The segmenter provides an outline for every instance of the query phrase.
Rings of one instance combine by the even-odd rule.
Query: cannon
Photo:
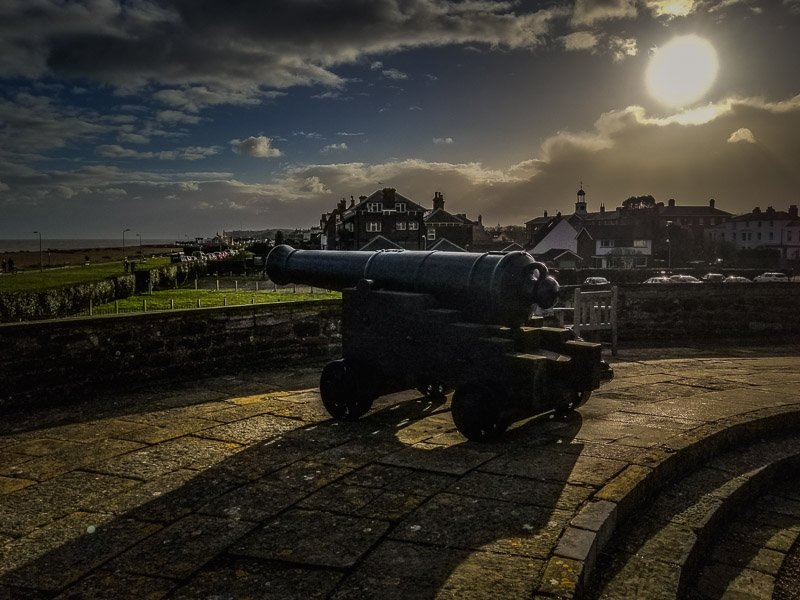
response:
[[[601,345],[577,340],[569,329],[544,327],[542,317],[532,317],[533,305],[550,309],[557,301],[559,287],[544,265],[523,251],[475,253],[429,251],[383,250],[373,252],[300,250],[279,244],[268,255],[266,268],[268,277],[277,285],[302,284],[342,291],[342,358],[329,363],[322,371],[320,385],[321,400],[329,413],[337,419],[355,420],[367,413],[378,396],[414,388],[433,399],[442,399],[453,389],[452,416],[457,429],[471,441],[487,441],[499,437],[513,422],[549,411],[568,412],[584,404],[602,380],[614,376],[601,359]]]

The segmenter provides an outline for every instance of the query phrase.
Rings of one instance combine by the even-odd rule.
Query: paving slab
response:
[[[320,366],[234,374],[176,385],[174,389],[101,396],[39,415],[22,415],[0,429],[0,598],[170,598],[227,597],[351,599],[481,599],[578,598],[585,588],[587,566],[614,530],[618,511],[635,504],[661,473],[658,463],[692,449],[704,436],[767,410],[800,410],[800,352],[737,348],[725,353],[684,347],[679,349],[622,349],[614,364],[616,379],[596,392],[584,407],[569,416],[546,415],[513,425],[502,439],[485,445],[468,442],[454,429],[449,402],[434,402],[411,391],[381,398],[359,422],[333,422],[321,406],[317,384]],[[643,520],[638,559],[628,562],[632,577],[608,589],[610,598],[659,598],[659,581],[672,588],[694,533],[722,499],[712,492],[698,503],[674,492],[666,493]],[[786,494],[773,493],[766,515],[729,527],[730,538],[753,548],[746,565],[735,551],[717,551],[718,562],[739,574],[726,573],[729,593],[767,592],[782,557],[790,551],[800,531],[800,493],[787,489]],[[725,457],[695,476],[694,485],[714,489],[724,477],[743,477],[762,457],[743,453],[738,461]],[[777,445],[767,452],[790,456],[793,451]]]

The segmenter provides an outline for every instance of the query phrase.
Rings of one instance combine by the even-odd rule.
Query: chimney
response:
[[[766,214],[771,215],[775,212],[774,208],[770,206],[768,206],[768,207],[766,210]]]
[[[790,205],[788,213],[791,218],[796,219],[798,218],[798,209],[797,205]]]
[[[600,213],[603,214],[605,213],[605,208],[604,203],[601,203],[600,209]]]
[[[546,211],[545,209],[543,216],[546,218],[548,215],[547,209]]]
[[[344,198],[342,198],[342,199],[338,204],[337,206],[338,210],[343,211],[345,210],[347,205],[346,203],[346,199]]]
[[[385,188],[381,191],[383,191],[383,198],[385,203],[389,205],[394,204],[395,200],[395,196],[396,188]]]
[[[759,215],[761,214],[761,210],[760,207],[755,207],[752,212],[755,214]]]
[[[478,222],[479,226],[483,227],[482,219],[482,215],[478,215]],[[797,210],[795,205],[795,215],[796,217]],[[791,213],[791,208],[790,211]]]
[[[443,195],[439,192],[435,192],[433,203],[433,211],[440,209],[444,210],[444,203],[445,203]]]
[[[675,199],[669,199],[668,202],[668,206],[671,207],[675,207]]]
[[[710,208],[713,209],[715,208],[715,201],[712,197],[712,199],[710,199],[709,204]]]

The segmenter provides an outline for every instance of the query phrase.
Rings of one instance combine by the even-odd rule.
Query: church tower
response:
[[[582,182],[581,186],[577,194],[577,200],[575,206],[575,214],[583,216],[587,214],[587,205],[585,197],[586,196],[585,192],[582,188]]]

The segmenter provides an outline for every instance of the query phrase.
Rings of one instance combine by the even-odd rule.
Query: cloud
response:
[[[609,36],[599,32],[587,31],[577,31],[559,38],[559,40],[567,51],[589,51],[593,53],[598,53],[602,52],[609,53],[613,56],[615,62],[618,62],[630,56],[635,56],[638,52],[636,39],[632,38],[623,38],[615,36]]]
[[[142,152],[130,149],[117,145],[100,145],[95,149],[95,153],[99,156],[107,158],[130,159],[185,160],[201,160],[219,153],[221,149],[219,146],[205,147],[193,146],[172,150],[153,152]]]
[[[373,2],[272,0],[255,5],[247,0],[197,4],[187,0],[122,2],[107,0],[80,3],[37,0],[34,11],[25,1],[5,2],[0,10],[4,36],[0,37],[0,77],[27,77],[64,76],[106,83],[128,92],[152,85],[170,88],[158,98],[188,112],[222,100],[245,103],[258,98],[258,89],[280,90],[297,85],[341,86],[346,82],[332,71],[337,65],[352,64],[371,56],[413,48],[462,44],[484,44],[489,47],[530,48],[541,44],[554,18],[565,14],[565,9],[550,8],[527,13],[511,2],[432,0],[377,0]]]
[[[730,143],[744,142],[751,143],[755,143],[756,141],[754,136],[751,130],[747,128],[739,128],[731,134],[727,141]]]
[[[342,95],[341,92],[335,91],[326,91],[326,92],[310,96],[312,99],[327,100],[327,99],[340,100],[350,100],[351,97]]]
[[[62,148],[71,143],[90,140],[113,130],[113,125],[103,122],[99,116],[87,110],[57,105],[51,98],[24,93],[17,93],[12,100],[0,99],[0,147],[3,151],[20,153],[39,152]]]
[[[186,86],[181,89],[166,89],[155,92],[152,96],[159,102],[182,110],[189,113],[197,113],[201,110],[210,106],[223,105],[250,106],[261,104],[265,100],[271,100],[287,94],[276,91],[265,92],[253,87],[234,90],[218,89],[210,89],[206,86]]]
[[[449,137],[445,138],[435,138],[432,140],[434,144],[440,145],[444,144],[446,145],[453,144],[454,142],[453,138]]]
[[[657,17],[663,16],[669,18],[680,17],[684,17],[695,12],[699,3],[695,0],[646,0],[645,4],[653,13]]]
[[[337,134],[335,135],[342,136],[360,136],[365,134],[362,132],[337,132]]]
[[[156,113],[157,120],[163,122],[171,124],[177,124],[181,123],[190,124],[198,124],[202,118],[179,111],[171,110],[164,110]]]
[[[636,0],[576,0],[571,22],[576,26],[592,25],[597,22],[615,19],[630,19],[637,16]]]
[[[240,154],[261,158],[269,158],[281,156],[282,152],[278,149],[271,146],[272,140],[268,137],[260,136],[256,137],[252,136],[244,140],[233,140],[230,142],[234,147],[234,151]]]
[[[390,69],[382,70],[382,75],[387,78],[395,80],[404,80],[408,79],[408,75],[394,68]]]
[[[569,51],[582,50],[590,50],[594,48],[598,45],[598,39],[595,33],[588,31],[579,31],[563,36],[560,40],[564,46],[565,49]]]
[[[333,151],[344,151],[349,149],[346,143],[342,142],[343,143],[333,144],[327,145],[319,151],[323,153],[327,153]]]
[[[1,181],[0,182],[0,192],[2,192],[10,190],[10,187],[6,184]]]

